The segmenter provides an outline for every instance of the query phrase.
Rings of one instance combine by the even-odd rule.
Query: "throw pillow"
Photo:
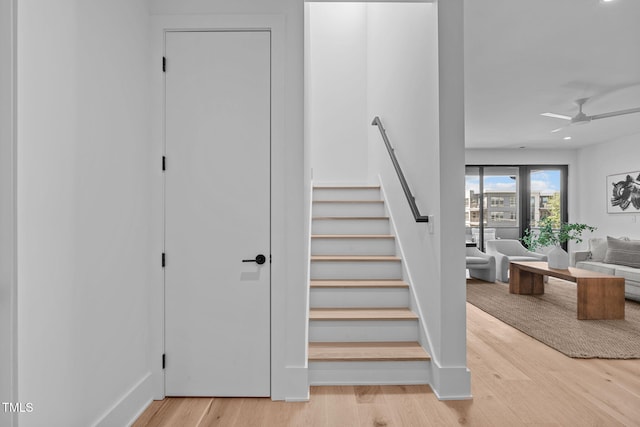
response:
[[[623,265],[638,268],[640,268],[640,241],[636,240],[626,240],[618,239],[608,236],[607,237],[607,246],[608,246],[604,260],[605,263]]]
[[[596,262],[602,262],[604,261],[608,246],[606,238],[591,238],[589,240],[590,260]]]

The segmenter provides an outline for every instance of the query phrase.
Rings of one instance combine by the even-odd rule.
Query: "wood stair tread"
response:
[[[395,256],[381,255],[311,255],[311,261],[330,262],[351,262],[356,261],[371,262],[384,261],[397,262],[401,261],[399,257]]]
[[[310,280],[310,288],[408,288],[409,285],[405,282],[401,280],[335,280]]]
[[[395,237],[394,235],[386,234],[315,234],[310,237],[313,239],[394,239]]]
[[[321,216],[317,217],[313,217],[312,220],[387,220],[390,218],[387,216]]]
[[[309,345],[308,361],[426,361],[430,360],[430,356],[422,347],[418,342],[311,342]]]
[[[384,204],[383,200],[372,199],[370,200],[313,200],[313,203],[329,203],[350,204],[362,204],[369,203]]]
[[[319,186],[314,186],[313,189],[380,189],[380,185],[366,185],[354,186],[350,186],[322,185],[317,185]]]
[[[408,308],[402,307],[400,308],[311,308],[309,311],[309,320],[415,320],[419,317]]]

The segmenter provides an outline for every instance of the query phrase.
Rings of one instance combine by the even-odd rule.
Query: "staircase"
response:
[[[390,222],[378,186],[338,187],[314,187],[313,197],[311,237],[309,339],[309,381],[311,385],[366,384],[425,384],[429,382],[429,365],[430,357],[418,342],[419,330],[418,317],[410,308],[410,288],[403,278],[402,260],[397,256],[395,238],[390,232]]]

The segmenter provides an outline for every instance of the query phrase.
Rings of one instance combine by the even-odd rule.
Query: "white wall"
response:
[[[630,206],[631,214],[607,214],[607,204],[613,190],[607,186],[605,178],[609,175],[635,171],[640,171],[640,143],[640,134],[637,134],[583,148],[578,151],[577,156],[578,169],[577,180],[579,184],[575,220],[581,222],[598,227],[593,236],[604,237],[608,235],[616,237],[623,236],[640,239],[640,212]],[[584,241],[580,246],[586,249],[588,241]]]
[[[248,15],[253,14],[261,14],[265,15],[274,14],[285,14],[290,15],[293,21],[299,20],[300,31],[302,31],[303,8],[302,1],[296,0],[219,0],[215,1],[207,0],[148,0],[151,14],[166,15],[176,14],[191,15],[215,14],[220,15],[244,14]],[[298,42],[302,43],[301,37]]]
[[[439,194],[438,88],[437,9],[433,4],[370,4],[368,8],[368,46],[369,94],[368,115],[372,118],[379,115],[422,215],[437,215]],[[439,246],[440,233],[429,234],[427,224],[416,224],[377,127],[369,126],[369,159],[371,180],[375,180],[380,173],[388,202],[404,252],[406,266],[410,269],[418,299],[427,322],[433,347],[439,349],[441,307],[439,303],[440,285]]]
[[[14,15],[14,0],[0,0],[0,344],[0,393],[0,402],[16,402],[13,393],[14,386],[15,314],[15,249],[14,232],[15,228],[14,177],[15,170],[14,133],[14,44],[15,40]],[[0,427],[10,426],[13,416],[0,408]]]
[[[106,425],[125,425],[152,396],[148,383],[150,369],[148,307],[150,270],[157,267],[157,255],[150,252],[148,220],[152,214],[149,198],[151,167],[158,165],[149,158],[148,107],[148,13],[146,0],[100,0],[89,2],[78,0],[25,0],[19,2],[18,15],[18,232],[18,314],[19,400],[33,403],[33,412],[20,415],[20,426],[88,426],[101,421]]]
[[[368,123],[370,163],[370,178],[375,181],[381,163],[386,162],[389,156],[384,152],[382,158],[375,154],[384,146],[378,129],[370,125],[373,118],[378,115],[383,122],[390,140],[409,183],[415,183],[412,190],[423,212],[428,208],[428,203],[438,194],[439,184],[436,179],[439,161],[438,156],[438,85],[437,10],[434,4],[405,4],[373,3],[368,5]]]
[[[465,149],[465,160],[466,164],[479,165],[516,165],[520,164],[555,165],[559,165],[566,164],[571,166],[576,164],[576,150],[516,149]]]
[[[384,147],[379,131],[371,126],[369,130],[369,173],[371,178],[380,175],[405,257],[405,263],[411,274],[417,298],[425,318],[432,348],[433,388],[441,398],[463,398],[470,395],[470,380],[466,364],[466,328],[463,247],[452,242],[463,241],[463,215],[453,189],[463,186],[464,128],[462,58],[462,1],[448,1],[435,4],[397,4],[373,3],[368,5],[368,116],[380,116],[422,214],[433,216],[430,225],[415,222]],[[460,211],[459,218],[451,213]]]
[[[308,397],[306,347],[306,306],[308,285],[305,279],[308,263],[305,227],[305,202],[307,195],[308,174],[304,173],[303,85],[304,7],[303,0],[223,0],[213,2],[209,0],[149,0],[150,12],[155,15],[154,19],[182,19],[201,22],[207,28],[207,23],[214,19],[220,26],[227,22],[233,27],[243,20],[279,20],[284,27],[274,40],[274,48],[279,52],[282,71],[275,79],[277,84],[273,91],[274,110],[280,113],[272,141],[272,280],[271,286],[272,316],[272,398],[298,400]],[[160,58],[154,56],[152,66],[154,71]],[[152,151],[159,152],[161,146],[157,142]],[[154,86],[154,95],[163,89]]]
[[[458,189],[464,189],[464,146],[465,142],[464,109],[464,23],[463,15],[464,0],[449,0],[438,2],[438,19],[439,133],[439,213],[435,227],[439,227],[441,234],[439,245],[441,280],[440,303],[442,307],[441,326],[441,369],[434,371],[435,376],[434,381],[440,395],[449,398],[460,398],[471,395],[470,374],[466,366],[466,310],[465,249],[459,244],[464,238],[464,229],[460,226],[464,220],[464,211],[459,209],[460,203]]]
[[[306,78],[307,90],[308,126],[311,164],[315,182],[367,183],[367,157],[362,155],[367,149],[367,125],[371,122],[367,114],[367,56],[366,3],[310,3],[307,26],[309,49],[306,54],[309,62]]]

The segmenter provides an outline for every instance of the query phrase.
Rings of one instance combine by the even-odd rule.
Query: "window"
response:
[[[498,211],[493,211],[491,212],[490,213],[490,218],[491,222],[500,222],[515,221],[516,217],[516,213],[513,211],[508,212]]]
[[[494,207],[500,206],[504,206],[504,197],[491,197],[491,206]]]
[[[542,217],[549,216],[553,217],[554,223],[567,222],[567,177],[568,167],[564,165],[511,165],[497,166],[467,165],[466,170],[466,193],[465,206],[467,234],[471,235],[475,228],[475,233],[479,235],[480,249],[484,250],[483,243],[488,229],[495,230],[495,237],[502,239],[520,239],[527,228],[535,228]]]

